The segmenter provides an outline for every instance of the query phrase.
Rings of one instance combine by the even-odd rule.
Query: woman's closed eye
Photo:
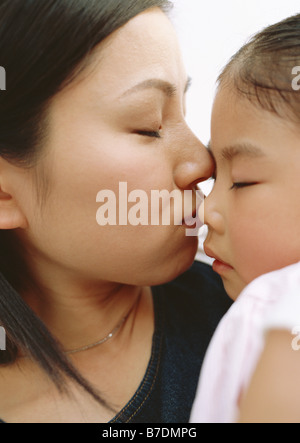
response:
[[[137,134],[145,137],[156,138],[162,138],[161,131],[161,127],[160,129],[156,131],[157,130],[151,131],[153,130],[138,130],[134,132]]]

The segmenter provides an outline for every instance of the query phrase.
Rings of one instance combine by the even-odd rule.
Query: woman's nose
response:
[[[178,187],[182,189],[186,189],[194,187],[198,183],[202,182],[208,179],[212,176],[214,169],[214,161],[206,148],[190,130],[189,136],[184,139],[184,144],[181,150],[178,151],[179,157],[175,171],[175,181]]]

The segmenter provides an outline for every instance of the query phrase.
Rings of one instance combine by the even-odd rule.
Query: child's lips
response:
[[[233,268],[229,265],[216,259],[213,263],[212,266],[213,270],[217,273],[222,276],[224,274],[228,272],[233,270]]]
[[[218,274],[222,274],[231,270],[233,270],[233,267],[219,258],[212,250],[205,245],[204,246],[204,250],[207,256],[208,256],[211,258],[215,259],[212,266],[214,271],[218,273]]]

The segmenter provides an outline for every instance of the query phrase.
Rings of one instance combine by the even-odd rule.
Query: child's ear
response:
[[[15,200],[11,195],[3,191],[0,184],[0,230],[8,230],[20,228],[27,228],[27,220],[25,216]]]

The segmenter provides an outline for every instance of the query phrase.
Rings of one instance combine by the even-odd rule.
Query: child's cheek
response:
[[[263,226],[253,226],[246,222],[244,224],[241,222],[232,235],[232,241],[235,266],[236,271],[240,276],[241,280],[248,284],[261,275],[281,268],[291,263],[286,263],[285,255],[283,252],[283,247],[280,241],[279,233],[274,229],[262,229]]]

